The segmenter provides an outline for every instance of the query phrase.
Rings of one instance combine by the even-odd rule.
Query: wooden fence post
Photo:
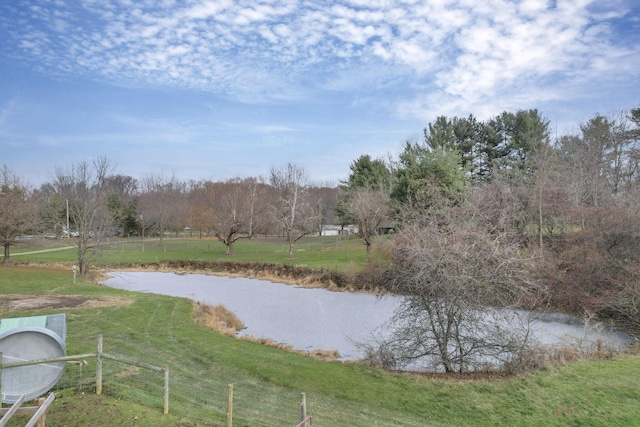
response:
[[[46,419],[46,411],[45,411],[42,416],[38,418],[36,425],[36,427],[45,427]],[[40,397],[38,400],[38,407],[40,408],[44,405],[45,401],[45,398]]]
[[[164,414],[168,414],[169,412],[169,368],[167,365],[164,369]]]
[[[102,392],[102,362],[103,340],[103,336],[99,334],[98,338],[96,358],[96,394],[101,396]]]
[[[302,402],[300,408],[300,421],[301,423],[305,421],[307,417],[306,397],[306,393],[302,392],[304,393],[301,393],[302,398]]]
[[[3,364],[3,352],[0,351],[0,407],[2,403],[1,400],[2,395],[3,397],[2,388],[2,376],[3,368],[2,370]]]
[[[228,394],[227,415],[227,427],[232,427],[233,409],[233,384],[229,384],[228,387]]]
[[[36,427],[41,419],[44,424],[44,419],[47,411],[49,407],[55,398],[55,394],[51,393],[47,399],[43,399],[43,401],[33,415],[31,419],[24,427]]]

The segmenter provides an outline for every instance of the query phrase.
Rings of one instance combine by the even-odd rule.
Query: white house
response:
[[[350,234],[355,234],[358,230],[357,226],[353,225],[342,226],[338,225],[323,225],[321,235],[324,236],[334,236]]]

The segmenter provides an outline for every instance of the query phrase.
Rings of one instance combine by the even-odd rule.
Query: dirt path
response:
[[[76,247],[74,246],[64,246],[66,247],[54,248],[46,249],[34,251],[25,252],[17,253],[11,253],[10,256],[13,257],[23,255],[27,255],[41,253],[59,251],[73,249]],[[1,257],[5,256],[2,254],[0,254],[0,258]]]

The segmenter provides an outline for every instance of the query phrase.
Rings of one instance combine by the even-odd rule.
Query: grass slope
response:
[[[315,426],[369,426],[586,425],[640,425],[640,356],[623,355],[606,361],[586,361],[521,377],[475,379],[391,373],[361,365],[319,361],[241,340],[226,337],[195,324],[192,320],[191,301],[150,294],[137,294],[81,282],[73,284],[68,271],[28,267],[1,267],[0,272],[0,318],[17,317],[57,312],[67,312],[67,347],[69,355],[95,351],[95,337],[104,335],[105,351],[156,365],[170,367],[171,412],[163,416],[157,391],[121,390],[118,382],[123,372],[116,372],[105,387],[107,395],[97,396],[88,391],[83,394],[73,389],[61,390],[47,419],[48,426],[123,425],[157,426],[180,425],[225,425],[226,387],[234,383],[234,425],[296,425],[300,393],[305,392]],[[44,296],[53,302],[57,296],[73,296],[79,301],[106,300],[109,304],[15,310],[8,302],[17,295]]]

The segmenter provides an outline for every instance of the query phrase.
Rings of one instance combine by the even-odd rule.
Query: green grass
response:
[[[288,258],[288,246],[284,239],[273,238],[241,239],[235,242],[233,255],[226,255],[226,246],[216,239],[181,238],[177,239],[164,239],[162,243],[157,239],[141,241],[137,239],[112,239],[103,243],[95,258],[94,264],[98,266],[127,263],[156,262],[167,260],[194,260],[217,261],[255,262],[303,265],[312,268],[327,268],[339,271],[361,267],[365,259],[365,247],[362,240],[355,238],[347,239],[330,236],[324,237],[306,237],[296,243],[294,258]],[[22,254],[27,252],[47,250],[72,246],[75,241],[62,239],[50,241],[27,241],[28,245],[15,247],[12,251],[12,261],[16,263],[32,262],[45,263],[74,263],[77,259],[76,248],[31,254]]]
[[[0,317],[15,317],[57,312],[67,312],[67,348],[69,355],[95,351],[96,336],[104,335],[105,351],[153,364],[170,368],[171,411],[169,415],[162,415],[161,384],[140,389],[122,367],[108,365],[112,373],[105,381],[106,395],[96,396],[89,387],[83,394],[74,388],[59,390],[47,420],[48,426],[123,425],[158,426],[181,425],[225,425],[226,385],[234,383],[234,425],[295,425],[301,392],[307,393],[308,411],[317,426],[464,426],[493,425],[497,426],[640,425],[640,356],[621,355],[610,360],[585,361],[521,377],[467,380],[385,372],[359,364],[317,361],[299,355],[220,335],[191,322],[191,301],[150,294],[132,293],[87,283],[73,284],[68,271],[33,267],[0,267],[0,302],[9,294],[44,295],[77,295],[95,298],[117,298],[132,302],[104,307],[48,308],[26,311],[14,311],[6,304],[0,304]],[[68,366],[65,376],[71,376],[78,368]]]

